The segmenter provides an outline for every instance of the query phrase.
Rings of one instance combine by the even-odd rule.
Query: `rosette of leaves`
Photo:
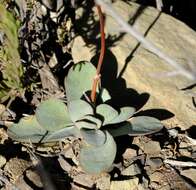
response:
[[[114,137],[124,135],[143,135],[155,132],[162,128],[160,121],[152,117],[142,116],[134,117],[135,109],[132,107],[123,107],[118,110],[115,109],[110,105],[106,103],[111,97],[107,90],[103,88],[97,88],[97,103],[91,103],[89,96],[91,90],[94,77],[96,74],[96,69],[90,62],[81,62],[74,65],[70,70],[67,77],[65,79],[65,84],[67,99],[67,106],[60,100],[52,98],[41,103],[35,111],[35,115],[22,118],[19,122],[8,129],[9,136],[15,140],[25,142],[31,141],[32,143],[58,141],[70,136],[75,136],[83,139],[83,143],[81,149],[79,158],[80,164],[86,172],[93,173],[98,173],[108,171],[112,165],[116,155],[116,145]]]

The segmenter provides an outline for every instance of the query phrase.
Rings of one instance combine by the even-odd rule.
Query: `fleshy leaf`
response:
[[[55,131],[63,128],[70,125],[72,122],[68,114],[67,108],[64,103],[60,100],[58,99],[52,98],[42,102],[38,107],[35,114],[37,119],[41,126],[43,126],[46,130],[51,131]]]
[[[106,104],[102,104],[98,105],[96,109],[96,113],[102,116],[104,120],[103,123],[103,125],[106,125],[110,123],[111,121],[112,123],[112,120],[118,116],[118,112],[113,108],[110,106]]]
[[[112,120],[109,124],[113,124],[123,122],[130,118],[135,112],[135,108],[131,107],[122,107],[121,109],[120,107],[120,112],[118,116]]]
[[[90,123],[96,124],[96,129],[99,129],[101,127],[102,123],[102,121],[94,115],[85,115],[85,116],[78,121],[78,122],[81,121],[87,122]]]
[[[82,167],[86,172],[93,174],[98,174],[102,172],[109,171],[107,170],[111,167],[116,155],[116,144],[112,136],[106,131],[105,136],[106,134],[106,139],[104,144],[100,146],[98,146],[84,145],[81,149],[79,160]]]
[[[96,69],[91,62],[83,61],[74,65],[69,71],[64,83],[65,83],[66,95],[67,95],[68,103],[71,101],[80,99],[84,94],[86,92],[91,90],[93,82],[93,80],[96,74]]]
[[[106,140],[106,135],[103,131],[99,130],[81,130],[81,134],[84,139],[85,140],[87,144],[94,146],[100,146],[104,144]]]
[[[68,103],[68,109],[70,117],[73,122],[77,122],[76,121],[81,119],[82,118],[86,115],[92,115],[93,113],[93,109],[90,104],[83,100],[78,99],[80,100],[75,100]]]
[[[158,131],[162,129],[163,126],[161,122],[157,119],[152,117],[144,116],[137,116],[139,117],[134,117],[130,119],[131,120],[123,123],[121,124],[123,125],[116,128],[109,128],[108,130],[114,137],[118,136],[127,135],[132,136],[145,135],[153,133]]]
[[[97,124],[93,122],[80,120],[80,121],[75,122],[75,126],[79,129],[97,129]]]
[[[48,142],[54,141],[58,141],[67,137],[73,136],[78,137],[80,137],[80,133],[79,128],[78,130],[75,126],[72,126],[64,128],[52,133],[49,135],[48,136],[46,140]]]
[[[7,132],[8,132],[9,137],[15,140],[22,142],[28,142],[37,143],[46,135],[47,131],[40,126],[35,117],[36,116],[26,116],[28,117],[21,118],[18,124],[13,124],[13,126],[9,127]]]

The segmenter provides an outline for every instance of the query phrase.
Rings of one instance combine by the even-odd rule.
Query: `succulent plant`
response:
[[[97,88],[96,92],[99,98],[96,105],[89,100],[89,92],[91,91],[93,79],[96,73],[96,69],[90,62],[81,62],[74,65],[69,71],[68,75],[65,79],[65,86],[67,98],[67,105],[60,100],[52,98],[42,102],[37,108],[35,112],[35,115],[22,118],[19,122],[8,129],[8,133],[11,138],[18,141],[25,142],[31,141],[33,143],[59,141],[69,136],[81,137],[83,141],[82,147],[80,153],[79,160],[81,165],[86,172],[93,173],[99,173],[107,170],[111,167],[116,155],[116,144],[113,137],[124,135],[143,135],[155,132],[161,129],[162,125],[158,119],[152,117],[142,116],[134,117],[135,109],[132,107],[122,107],[119,111],[115,109],[110,105],[106,103],[111,97],[107,90],[103,88]]]

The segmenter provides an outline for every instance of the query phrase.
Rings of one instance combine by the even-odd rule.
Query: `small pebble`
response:
[[[6,110],[5,106],[2,104],[0,104],[0,115]]]
[[[6,163],[6,158],[4,156],[0,155],[0,168],[2,168]]]
[[[169,129],[168,132],[171,137],[176,138],[178,135],[178,130],[174,129]]]
[[[83,186],[85,186],[89,188],[92,188],[94,184],[94,179],[93,181],[92,176],[84,173],[80,173],[82,174],[77,174],[79,175],[75,176],[73,180],[74,182]]]
[[[160,168],[163,164],[163,162],[161,158],[159,158],[153,157],[155,158],[151,157],[153,158],[147,158],[146,163],[146,165],[150,166],[150,168],[151,172],[155,171],[155,170]]]
[[[22,159],[16,158],[11,158],[6,164],[4,168],[4,171],[8,173],[9,177],[13,180],[10,180],[13,182],[17,180],[23,173],[26,169],[32,165],[32,163],[28,161]]]
[[[127,148],[125,152],[124,152],[122,156],[123,156],[123,159],[129,160],[134,157],[137,156],[137,151],[133,149],[129,148]]]
[[[147,154],[159,154],[161,152],[161,148],[159,142],[154,141],[150,141],[144,144],[144,152]]]
[[[134,176],[140,174],[141,174],[141,170],[137,164],[131,164],[131,165],[124,169],[121,173],[123,175],[130,176]]]
[[[63,170],[69,173],[71,171],[72,167],[65,159],[64,160],[62,156],[59,156],[58,161],[60,165]]]
[[[103,176],[102,176],[96,180],[96,188],[100,190],[109,190],[110,188],[110,175],[108,174]]]
[[[39,177],[38,173],[35,173],[37,172],[31,169],[30,169],[26,171],[26,175],[29,180],[38,187],[41,188],[43,188],[43,184],[42,184],[40,176]]]
[[[12,188],[7,189],[9,190],[33,190],[33,188],[32,188],[28,185],[24,179],[24,176],[20,176],[15,183],[15,185],[17,188],[17,189],[12,187]]]
[[[164,174],[162,174],[162,173],[157,171],[157,172],[152,173],[150,176],[149,176],[151,181],[154,182],[161,183],[161,182],[164,178]]]
[[[185,148],[181,148],[183,149],[179,149],[179,151],[181,155],[181,156],[190,157],[191,157],[191,152],[187,150],[189,149]]]

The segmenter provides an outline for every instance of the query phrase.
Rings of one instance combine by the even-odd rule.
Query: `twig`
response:
[[[123,31],[129,34],[138,40],[145,48],[153,53],[168,63],[178,71],[180,72],[178,73],[186,77],[190,80],[195,80],[196,78],[196,74],[189,71],[184,68],[178,63],[169,56],[162,52],[161,50],[148,40],[144,38],[144,37],[141,33],[136,30],[123,19],[112,7],[111,4],[106,3],[102,0],[95,0],[97,4],[101,6],[105,11],[107,13],[112,16],[115,20],[120,26]]]
[[[167,159],[163,161],[165,162],[163,163],[168,164],[173,166],[188,167],[196,167],[196,163],[194,162],[189,162],[191,161],[187,162],[174,160]]]
[[[96,90],[98,83],[100,79],[100,75],[101,67],[102,65],[105,52],[105,41],[104,24],[104,20],[102,11],[100,6],[98,5],[96,5],[98,12],[100,20],[100,24],[101,40],[101,50],[98,63],[96,72],[96,76],[94,78],[91,94],[91,101],[94,103],[96,99]]]

